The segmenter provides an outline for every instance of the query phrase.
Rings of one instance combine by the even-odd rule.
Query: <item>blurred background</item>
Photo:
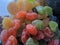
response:
[[[0,0],[0,16],[5,16],[10,15],[7,9],[7,5],[10,4],[8,3],[15,0]]]

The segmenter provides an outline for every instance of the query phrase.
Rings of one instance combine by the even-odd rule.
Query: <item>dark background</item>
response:
[[[47,0],[47,4],[51,7],[53,8],[53,15],[57,17],[58,19],[59,29],[60,27],[60,0]]]

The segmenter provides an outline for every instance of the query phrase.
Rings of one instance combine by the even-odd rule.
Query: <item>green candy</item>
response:
[[[48,6],[45,6],[44,9],[45,13],[49,15],[47,16],[53,15],[52,8]]]
[[[58,27],[58,24],[56,22],[52,21],[50,21],[49,24],[49,26],[54,33],[57,29]]]
[[[29,38],[26,43],[26,45],[39,45],[38,41],[31,38]]]
[[[43,21],[39,20],[35,20],[31,22],[33,23],[32,24],[39,30],[41,30],[44,26],[44,25]]]
[[[42,6],[37,6],[36,8],[38,13],[41,14],[45,14],[44,7]]]

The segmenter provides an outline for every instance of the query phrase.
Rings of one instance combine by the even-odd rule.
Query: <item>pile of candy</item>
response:
[[[12,18],[10,17],[4,17],[3,22],[2,20],[3,29],[5,30],[2,30],[0,37],[1,39],[0,44],[3,45],[58,45],[59,44],[60,30],[58,29],[57,18],[54,16],[53,15],[52,8],[48,6],[40,6],[38,2],[34,0],[18,0],[15,2],[13,2],[8,5],[8,11],[9,11],[12,16],[13,14]]]

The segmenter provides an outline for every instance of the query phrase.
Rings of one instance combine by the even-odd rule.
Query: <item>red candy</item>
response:
[[[17,32],[14,28],[10,28],[8,31],[9,36],[14,35],[12,36],[16,37]]]
[[[29,32],[25,29],[23,29],[22,36],[25,35],[30,36]]]
[[[38,15],[35,13],[27,13],[26,18],[26,19],[31,20],[32,20],[36,19]]]
[[[49,42],[48,41],[48,45],[59,45],[59,39],[54,39],[56,40],[53,40]]]
[[[25,28],[22,33],[21,40],[24,44],[25,44],[30,35],[29,34],[26,30]]]
[[[37,30],[32,24],[28,24],[27,26],[26,24],[26,30],[32,35],[36,35],[38,31]]]
[[[42,31],[38,31],[37,35],[33,37],[37,40],[44,39],[44,33],[43,35]]]
[[[15,24],[13,28],[17,29],[16,30],[20,28],[21,24],[21,21],[17,19],[14,20],[14,24]]]
[[[16,18],[21,19],[25,19],[26,17],[27,12],[25,11],[21,11],[17,13]]]
[[[47,27],[43,30],[43,31],[45,35],[45,36],[50,38],[54,36],[53,32]]]
[[[1,35],[2,45],[6,45],[5,44],[9,36],[9,34],[7,30],[3,30],[1,33]]]
[[[8,39],[5,45],[17,45],[17,39],[13,36],[11,35]]]

